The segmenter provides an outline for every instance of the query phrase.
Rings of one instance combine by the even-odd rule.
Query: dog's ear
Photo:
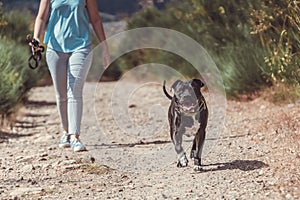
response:
[[[199,79],[192,79],[191,85],[194,87],[199,87],[199,89],[203,87],[204,85],[204,83]]]
[[[182,82],[181,80],[177,80],[172,84],[171,89],[171,90],[176,88],[178,84]]]

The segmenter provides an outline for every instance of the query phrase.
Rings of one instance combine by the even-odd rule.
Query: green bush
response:
[[[13,10],[5,14],[4,12],[4,15],[5,25],[1,27],[0,32],[1,37],[2,35],[2,39],[15,41],[17,43],[23,44],[27,44],[26,40],[26,36],[30,33],[30,27],[33,23],[33,17],[30,13],[29,11],[19,11]]]
[[[256,10],[252,10],[251,16],[252,34],[256,36],[260,41],[262,45],[268,52],[268,54],[265,58],[265,64],[263,70],[264,75],[269,82],[273,84],[285,83],[297,86],[300,82],[300,73],[299,69],[300,63],[300,41],[299,37],[300,25],[300,5],[298,1],[292,0],[286,0],[268,1],[266,0],[259,3],[260,9]]]
[[[151,8],[137,14],[128,21],[128,29],[143,27],[162,27],[176,30],[190,36],[202,45],[212,57],[222,74],[226,91],[230,95],[255,90],[265,83],[262,73],[264,62],[264,57],[268,52],[262,48],[259,41],[252,37],[251,33],[251,27],[249,23],[250,14],[253,9],[257,9],[258,1],[254,0],[233,0],[229,1],[219,0],[210,1],[200,0],[188,0],[184,1],[174,1],[168,5],[166,10],[161,11]],[[133,52],[133,56],[127,55],[123,58],[121,69],[127,70],[123,63],[127,66],[135,66],[149,60],[163,60],[163,63],[173,67],[187,76],[199,76],[195,70],[191,70],[188,64],[182,59],[175,55],[164,53],[163,55],[160,51],[156,51],[140,50],[142,51]]]
[[[0,58],[0,115],[5,117],[10,115],[14,110],[14,108],[26,98],[26,95],[29,90],[36,85],[39,80],[44,77],[47,71],[45,67],[40,66],[40,68],[35,70],[30,69],[27,64],[27,61],[30,55],[29,49],[26,40],[26,36],[30,31],[30,24],[32,21],[32,17],[27,13],[13,11],[9,13],[3,13],[0,5]]]
[[[4,26],[6,23],[4,19],[2,5],[3,4],[1,0],[0,2],[0,28]]]
[[[28,52],[28,49],[19,45],[13,42],[5,42],[4,40],[0,40],[0,53],[1,57],[0,64],[0,115],[8,115],[12,112],[14,107],[23,100],[26,95],[26,92],[35,85],[40,76],[39,71],[30,70],[27,66],[27,62],[28,54],[23,52]]]

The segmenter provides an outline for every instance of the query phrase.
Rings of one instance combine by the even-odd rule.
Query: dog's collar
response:
[[[205,101],[202,99],[200,105],[196,107],[198,108],[196,109],[192,112],[190,112],[180,111],[186,116],[192,116],[196,114],[197,113],[201,112],[205,109],[206,109]]]

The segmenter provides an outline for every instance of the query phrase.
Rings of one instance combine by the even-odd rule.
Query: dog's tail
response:
[[[166,95],[171,101],[172,97],[167,91],[165,87],[166,82],[164,79],[163,86],[163,90],[165,95]]]

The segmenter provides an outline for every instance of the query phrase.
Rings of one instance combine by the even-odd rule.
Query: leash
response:
[[[27,35],[27,41],[28,41],[30,46],[30,50],[32,54],[29,58],[28,61],[28,65],[31,69],[35,69],[39,66],[39,62],[42,58],[42,51],[43,53],[45,49],[44,46],[40,45],[38,41],[31,37],[31,35]],[[32,63],[33,62],[35,63]]]

